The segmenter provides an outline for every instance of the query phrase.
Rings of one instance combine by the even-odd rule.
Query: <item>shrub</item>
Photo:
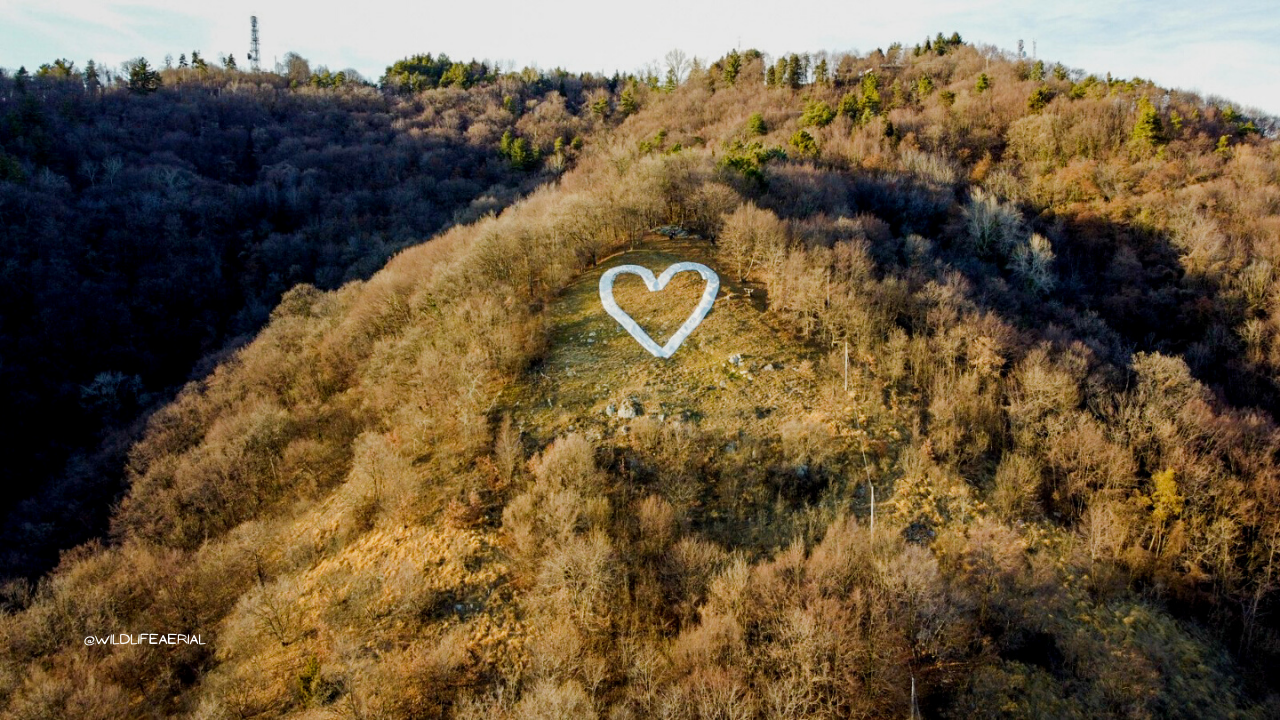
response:
[[[824,127],[832,122],[836,116],[836,111],[830,107],[827,103],[819,100],[811,100],[806,106],[801,119],[801,124],[816,127]]]
[[[790,145],[803,155],[816,155],[818,151],[817,143],[808,131],[802,129],[796,131],[791,137],[789,141]]]

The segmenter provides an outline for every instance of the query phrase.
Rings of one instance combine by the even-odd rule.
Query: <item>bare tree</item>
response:
[[[690,65],[690,61],[685,52],[679,49],[673,49],[666,54],[665,61],[668,76],[673,77],[677,83],[682,83],[686,78]]]

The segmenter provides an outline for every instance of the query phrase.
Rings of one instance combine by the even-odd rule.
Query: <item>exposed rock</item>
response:
[[[741,365],[743,360],[743,356],[740,353],[736,353],[729,356],[728,360],[731,364],[736,366]]]
[[[777,369],[774,364],[770,363],[765,365],[761,368],[761,372],[771,372]]]
[[[629,398],[623,401],[617,411],[617,416],[622,419],[633,419],[643,414],[643,406],[634,398]]]
[[[617,408],[616,404],[611,403],[606,406],[604,413],[608,416],[613,417],[617,412]]]

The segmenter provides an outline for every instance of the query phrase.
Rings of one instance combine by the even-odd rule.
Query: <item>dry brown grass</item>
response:
[[[816,402],[813,380],[798,370],[811,353],[791,340],[792,333],[763,312],[763,289],[733,281],[728,272],[718,269],[722,288],[712,311],[670,360],[652,357],[602,309],[598,294],[599,276],[609,268],[624,264],[639,264],[659,273],[674,262],[697,261],[717,269],[712,243],[701,239],[670,239],[650,234],[632,250],[610,257],[572,282],[550,306],[551,337],[546,358],[527,373],[524,380],[500,401],[540,445],[569,430],[601,437],[613,436],[632,423],[605,415],[606,406],[634,398],[642,404],[646,416],[696,424],[707,431],[730,435],[747,420],[760,436],[776,432],[782,421]],[[680,273],[662,292],[650,293],[639,277],[624,273],[615,284],[615,299],[660,345],[685,321],[703,292],[704,284],[695,273]],[[728,358],[741,353],[741,365],[733,365]]]

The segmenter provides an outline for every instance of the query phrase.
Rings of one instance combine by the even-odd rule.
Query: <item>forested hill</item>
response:
[[[187,381],[207,374],[222,349],[248,338],[260,328],[284,291],[302,282],[329,290],[373,274],[395,251],[426,239],[452,222],[467,222],[497,210],[568,165],[575,150],[569,145],[595,124],[586,98],[603,80],[528,74],[496,77],[485,66],[437,88],[439,73],[424,93],[385,91],[323,71],[312,73],[303,59],[290,55],[285,74],[240,72],[211,65],[193,52],[194,65],[166,70],[138,70],[111,83],[104,72],[60,62],[32,74],[0,75],[0,238],[0,390],[10,422],[0,444],[7,461],[0,475],[0,576],[44,572],[60,551],[106,529],[106,509],[122,488],[124,450],[137,436],[138,420]],[[525,158],[504,153],[504,132],[524,143]],[[534,167],[534,154],[545,151],[549,160]]]
[[[1280,149],[1273,119],[1137,79],[1098,76],[942,36],[865,55],[766,57],[753,50],[690,66],[673,53],[668,77],[624,78],[573,106],[585,141],[564,172],[495,215],[460,224],[396,255],[375,275],[328,292],[304,283],[286,291],[258,335],[154,414],[129,454],[127,493],[112,515],[110,536],[74,549],[39,584],[8,583],[0,623],[0,708],[9,717],[462,717],[466,718],[1265,717],[1279,716],[1280,401]],[[724,283],[713,312],[669,361],[650,357],[599,308],[598,278],[622,262],[658,269],[680,259],[712,265]],[[619,279],[617,301],[661,340],[683,321],[702,289],[687,274],[659,294]],[[388,74],[392,102],[428,107],[453,68],[419,57]],[[498,154],[535,168],[557,154],[554,137],[522,126],[489,136]],[[86,635],[199,632],[207,646],[86,646]]]

